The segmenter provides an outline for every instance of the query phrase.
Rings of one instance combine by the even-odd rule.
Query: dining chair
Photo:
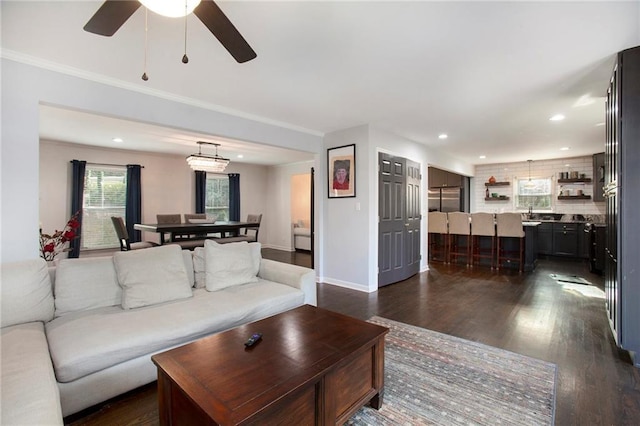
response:
[[[111,219],[115,229],[119,242],[121,251],[127,251],[148,248],[153,247],[159,245],[156,243],[147,241],[131,243],[129,237],[123,217],[115,217],[114,215]]]
[[[184,218],[184,223],[196,223],[199,221],[205,221],[209,222],[208,218],[206,213],[194,213],[190,214],[188,213],[183,214]],[[190,235],[191,238],[207,238],[207,235],[212,236],[215,234],[200,233]],[[210,222],[213,223],[215,222],[215,219],[211,219]]]
[[[480,263],[482,259],[489,259],[490,268],[494,269],[496,231],[494,213],[478,212],[471,214],[471,266],[477,263]],[[485,239],[490,238],[490,247],[487,248],[482,242],[483,237]]]
[[[470,214],[462,212],[447,212],[448,226],[449,261],[452,263],[456,263],[459,257],[463,257],[467,266],[471,263],[471,229]]]
[[[510,262],[517,261],[519,264],[519,272],[522,272],[524,267],[524,241],[525,233],[523,228],[522,217],[521,213],[501,213],[496,215],[497,243],[497,269],[499,270],[505,261]],[[507,250],[505,243],[507,238],[519,240],[519,250]]]
[[[157,224],[181,224],[182,222],[181,218],[181,214],[156,214]],[[170,241],[172,242],[176,240],[183,239],[187,239],[189,235],[185,234],[178,234],[172,233],[170,236]]]
[[[448,262],[448,244],[447,246],[448,239],[447,235],[448,231],[447,218],[447,214],[443,212],[434,212],[428,212],[428,236],[429,260],[436,261]]]
[[[248,242],[258,242],[259,224],[261,223],[262,214],[248,214],[246,222],[251,223],[257,223],[258,227],[244,228],[243,234],[237,236],[221,238],[216,238],[215,241],[219,243],[226,243],[247,241]]]

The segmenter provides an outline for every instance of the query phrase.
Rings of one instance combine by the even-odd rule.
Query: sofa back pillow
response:
[[[183,249],[182,252],[183,260],[189,283],[192,288],[195,282],[194,272],[194,268],[192,252],[187,249]]]
[[[206,288],[206,281],[205,258],[205,247],[196,247],[193,252],[193,262],[194,272],[195,288]]]
[[[23,261],[3,264],[1,268],[1,305],[0,326],[4,327],[24,323],[40,321],[46,322],[53,319],[54,311],[54,302],[47,262],[41,258]]]
[[[112,256],[106,257],[95,257],[72,259],[64,259],[59,262],[56,271],[56,277],[54,285],[55,305],[55,316],[58,317],[73,312],[111,306],[120,305],[122,298],[122,290],[118,282]]]
[[[156,304],[169,301],[192,297],[192,292],[186,270],[181,248],[177,245],[168,245],[132,251],[119,252],[114,255],[114,262],[119,282],[123,289],[122,300],[122,308],[129,309]]]
[[[205,240],[205,273],[206,289],[209,291],[215,291],[237,285],[258,281],[257,275],[259,268],[259,260],[254,262],[255,245],[251,246],[246,242],[242,242],[223,244],[219,244],[211,240]]]

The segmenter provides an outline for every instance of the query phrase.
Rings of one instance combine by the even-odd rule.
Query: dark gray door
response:
[[[421,223],[420,204],[420,173],[418,164],[409,160],[380,153],[379,158],[379,267],[378,281],[379,287],[403,280],[419,272],[420,258],[420,227]]]

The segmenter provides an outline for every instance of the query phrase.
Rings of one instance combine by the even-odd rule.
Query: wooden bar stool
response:
[[[448,212],[449,234],[449,261],[455,264],[460,256],[464,257],[467,265],[469,265],[471,261],[470,252],[471,244],[471,231],[470,214],[461,212]],[[464,239],[464,244],[461,244],[461,239]]]
[[[428,212],[428,237],[429,259],[436,261],[448,262],[447,237],[448,230],[447,221],[447,214],[442,212]]]
[[[481,259],[489,259],[490,267],[494,269],[494,261],[496,252],[495,247],[495,243],[496,229],[494,215],[491,213],[471,213],[471,233],[472,237],[471,244],[471,267],[476,263],[480,263]],[[482,247],[481,242],[481,237],[489,237],[491,243],[490,248]]]
[[[496,215],[497,233],[498,240],[497,247],[497,269],[499,270],[504,261],[510,262],[515,261],[519,262],[519,271],[522,272],[524,264],[524,241],[525,233],[523,229],[522,218],[521,213],[502,213]],[[519,250],[506,250],[505,243],[507,238],[517,238],[519,241]]]

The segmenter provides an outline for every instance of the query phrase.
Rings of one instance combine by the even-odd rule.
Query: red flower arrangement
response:
[[[43,234],[41,229],[40,232],[40,256],[48,261],[53,260],[60,253],[67,252],[72,249],[65,244],[79,237],[79,233],[80,223],[78,219],[80,212],[79,210],[70,218],[62,231],[56,230],[53,235]]]

